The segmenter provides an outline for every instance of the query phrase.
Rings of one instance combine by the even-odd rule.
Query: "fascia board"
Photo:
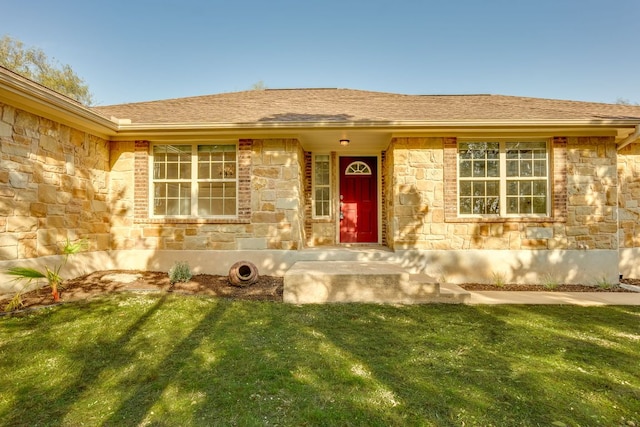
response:
[[[274,137],[274,134],[289,136],[300,133],[327,130],[353,130],[391,132],[393,136],[414,136],[418,133],[427,135],[453,135],[469,133],[475,134],[512,132],[537,134],[548,133],[556,136],[560,133],[575,135],[618,135],[632,132],[640,121],[624,119],[609,119],[605,120],[508,120],[426,121],[314,122],[222,123],[139,123],[131,124],[121,123],[118,127],[118,135],[113,139],[122,140],[129,140],[137,138],[166,137],[173,137],[193,135],[226,135],[253,136],[262,135]]]

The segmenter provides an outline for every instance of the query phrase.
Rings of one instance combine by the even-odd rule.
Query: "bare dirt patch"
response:
[[[255,300],[281,302],[283,291],[283,277],[259,276],[257,282],[249,286],[244,287],[232,286],[227,276],[210,275],[204,274],[194,275],[190,281],[171,284],[167,272],[141,271],[122,271],[110,270],[96,272],[65,281],[62,286],[60,302],[68,302],[88,299],[100,295],[117,292],[170,292],[191,295],[202,295],[234,299]],[[23,308],[31,308],[51,305],[53,302],[49,286],[22,294]],[[0,311],[4,310],[7,300],[0,301]]]

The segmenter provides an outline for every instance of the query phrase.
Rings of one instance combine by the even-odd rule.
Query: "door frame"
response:
[[[382,168],[381,155],[379,152],[375,153],[367,152],[339,152],[335,159],[334,176],[336,189],[334,197],[335,215],[335,240],[337,244],[346,246],[353,245],[362,245],[381,244],[382,240],[382,203],[384,202],[382,199]],[[377,242],[365,243],[344,243],[340,241],[340,194],[341,190],[340,185],[340,179],[342,172],[340,166],[340,160],[344,157],[366,157],[375,158],[376,164],[376,181],[377,203],[376,209],[377,211]]]

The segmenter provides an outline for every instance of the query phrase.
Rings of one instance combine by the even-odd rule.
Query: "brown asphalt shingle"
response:
[[[633,106],[496,95],[407,95],[345,89],[267,89],[117,105],[93,107],[93,110],[107,117],[131,119],[133,123],[159,124],[164,123],[246,123],[269,122],[370,122],[425,121],[506,120],[578,120],[625,119],[640,120],[640,106]]]

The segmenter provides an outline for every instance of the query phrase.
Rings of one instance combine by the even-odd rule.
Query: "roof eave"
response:
[[[85,106],[56,92],[0,67],[0,101],[7,102],[16,107],[42,116],[75,128],[79,128],[100,137],[107,138],[116,135],[118,128],[118,124],[94,112]]]
[[[608,135],[615,134],[617,139],[622,139],[633,133],[640,120],[634,119],[616,119],[540,120],[503,120],[399,121],[292,122],[208,123],[120,123],[116,139],[124,140],[141,137],[194,135],[215,134],[240,134],[251,136],[258,134],[296,134],[303,132],[343,129],[348,130],[377,131],[390,132],[395,135],[422,133],[427,134],[457,133],[502,131],[525,132],[569,132],[576,135],[585,132],[589,134],[599,133]]]

